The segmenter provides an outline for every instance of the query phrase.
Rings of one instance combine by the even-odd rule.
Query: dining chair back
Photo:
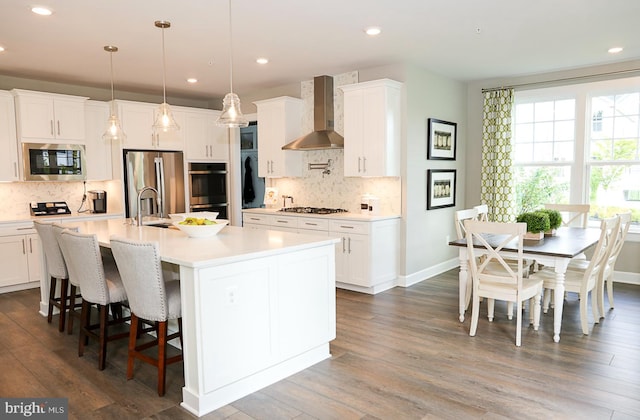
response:
[[[60,243],[63,254],[67,262],[70,278],[81,288],[82,304],[78,355],[83,356],[86,342],[88,337],[97,339],[100,344],[98,355],[98,369],[103,370],[106,364],[107,341],[128,337],[128,332],[109,335],[109,327],[118,323],[122,324],[130,318],[114,316],[114,321],[109,321],[109,306],[116,303],[121,303],[127,301],[127,296],[118,272],[114,267],[103,264],[99,243],[95,234],[84,234],[65,229],[60,232]],[[92,303],[97,306],[99,314],[99,323],[94,325],[90,323],[90,313]]]
[[[456,211],[454,216],[455,220],[455,226],[457,235],[457,239],[466,239],[466,229],[464,225],[464,220],[477,220],[478,216],[478,212],[476,208],[467,209],[461,210]]]
[[[69,298],[69,277],[66,264],[58,242],[55,236],[51,222],[46,222],[38,220],[34,220],[34,226],[40,238],[44,252],[48,274],[50,278],[47,322],[51,324],[54,308],[58,308],[59,312],[59,331],[63,333],[65,326],[65,321]],[[59,279],[60,292],[58,297],[56,293]]]
[[[464,222],[467,234],[467,248],[469,255],[473,285],[473,296],[472,317],[470,335],[475,336],[478,324],[480,297],[503,300],[517,304],[516,347],[521,345],[522,316],[523,302],[533,298],[533,302],[530,306],[530,321],[536,331],[539,327],[540,309],[540,297],[542,289],[542,281],[524,278],[523,241],[526,230],[526,223],[505,223],[468,220]],[[509,261],[503,256],[502,249],[507,245],[512,245],[515,240],[517,248],[516,257],[510,256]],[[486,255],[484,259],[477,258],[481,255]]]
[[[609,254],[615,242],[619,232],[620,218],[616,217],[604,219],[601,222],[599,239],[595,246],[592,257],[589,261],[584,262],[584,266],[577,268],[570,265],[564,275],[564,291],[577,293],[580,301],[580,318],[583,335],[589,335],[587,306],[589,295],[591,293],[592,308],[594,323],[599,323],[600,316],[597,301],[597,293],[593,293],[599,284],[599,277],[605,268]],[[532,278],[543,280],[544,290],[555,290],[557,284],[555,271],[551,268],[546,267],[529,276]],[[544,313],[548,308],[548,300],[545,293]]]
[[[481,221],[489,221],[489,208],[487,204],[481,204],[473,207],[478,211],[478,215],[477,219]]]
[[[179,338],[182,342],[180,280],[164,281],[158,243],[135,241],[121,237],[113,236],[110,240],[113,255],[122,278],[127,294],[131,311],[131,324],[128,351],[127,379],[133,379],[134,360],[138,359],[156,366],[158,370],[158,395],[165,395],[165,379],[166,365],[183,360],[182,353],[171,357],[167,357],[167,342],[174,338]],[[138,331],[141,319],[156,324],[156,339],[151,342],[137,345]],[[178,319],[178,333],[168,334],[167,323],[170,319]],[[150,357],[144,350],[156,344],[158,348],[157,358]]]
[[[560,212],[562,217],[562,226],[575,226],[584,228],[588,227],[588,217],[590,209],[590,204],[544,204],[544,209],[556,210]]]
[[[631,212],[618,214],[620,221],[618,234],[609,254],[607,258],[606,264],[601,277],[601,283],[598,288],[598,304],[600,316],[604,317],[604,296],[605,282],[610,309],[614,308],[613,287],[613,280],[615,265],[618,257],[626,239],[631,223]]]

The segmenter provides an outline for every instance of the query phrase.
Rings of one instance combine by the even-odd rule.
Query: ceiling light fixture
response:
[[[31,11],[36,14],[43,16],[49,16],[53,14],[52,10],[48,9],[49,8],[38,6],[36,6],[31,8]]]
[[[268,63],[270,61],[266,58],[262,57],[258,58],[256,60],[257,63],[263,65]]]
[[[4,52],[5,50],[5,48],[1,46],[0,47],[0,52]]]
[[[365,33],[370,36],[375,36],[380,34],[381,33],[381,29],[378,27],[370,27],[366,29],[365,28]]]
[[[186,79],[187,82],[191,84],[194,84],[198,82],[198,79],[196,78],[190,78]]]
[[[223,100],[223,109],[219,117],[216,122],[216,125],[232,128],[239,127],[248,127],[248,120],[243,116],[239,97],[233,92],[233,54],[232,31],[231,6],[231,0],[229,0],[229,52],[230,92],[226,94]]]
[[[163,102],[158,109],[155,121],[152,127],[155,133],[163,132],[176,131],[181,130],[174,118],[171,110],[166,100],[166,69],[165,48],[164,31],[166,28],[170,28],[171,24],[167,21],[155,21],[154,25],[162,30],[162,51],[163,65],[162,63],[163,71]]]
[[[613,47],[608,50],[609,53],[614,54],[621,52],[624,49],[621,47]]]
[[[102,137],[104,141],[117,141],[124,142],[126,138],[126,135],[122,129],[120,122],[115,112],[113,73],[113,53],[118,51],[117,46],[104,46],[105,51],[109,52],[110,60],[111,91],[110,114],[107,124],[107,129]]]

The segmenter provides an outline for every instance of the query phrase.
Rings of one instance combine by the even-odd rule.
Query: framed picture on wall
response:
[[[442,208],[455,206],[456,186],[456,170],[427,170],[427,210],[437,209]]]
[[[430,118],[428,118],[428,125],[427,158],[431,159],[452,160],[456,160],[456,145],[457,123]]]

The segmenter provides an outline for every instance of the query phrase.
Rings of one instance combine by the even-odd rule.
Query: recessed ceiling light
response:
[[[186,79],[187,82],[191,84],[194,84],[198,82],[198,79],[196,78],[190,78]]]
[[[365,33],[370,36],[375,36],[380,34],[381,33],[381,29],[378,27],[370,27],[365,29]]]
[[[261,58],[257,58],[256,61],[259,64],[266,64],[270,61],[268,59],[264,57],[259,57]]]
[[[614,54],[621,52],[624,49],[621,47],[613,47],[608,50],[609,53]]]
[[[1,46],[0,47],[0,52],[4,52],[5,50],[5,48]]]
[[[48,16],[52,15],[53,11],[52,10],[45,7],[39,6],[33,6],[31,10],[33,13],[44,16]]]

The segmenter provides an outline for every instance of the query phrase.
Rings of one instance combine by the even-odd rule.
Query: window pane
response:
[[[545,143],[535,143],[533,155],[533,161],[538,162],[549,162],[553,161],[553,142],[547,142]]]
[[[536,123],[534,130],[534,140],[536,143],[541,142],[549,142],[553,140],[553,122],[546,122],[544,123]]]
[[[516,105],[516,111],[515,115],[517,123],[522,123],[533,122],[534,118],[533,117],[533,103],[526,103],[524,104],[520,104]]]
[[[616,117],[614,123],[614,138],[623,138],[638,137],[638,116],[626,116],[624,117]]]
[[[613,117],[614,115],[613,109],[614,103],[614,96],[600,96],[592,98],[592,107],[591,105],[593,115],[600,113],[604,118],[609,117]]]
[[[590,168],[590,194],[591,216],[600,219],[614,216],[615,214],[632,210],[632,219],[635,223],[640,222],[640,165],[592,165]]]
[[[573,142],[556,142],[554,149],[554,161],[559,161],[568,162],[573,161]]]
[[[554,137],[556,141],[560,141],[573,140],[574,138],[574,127],[575,125],[573,120],[569,121],[563,121],[555,123],[555,135]]]
[[[614,160],[636,160],[638,151],[637,146],[637,140],[614,140],[613,145],[613,154]]]
[[[591,134],[592,138],[611,138],[613,135],[613,118],[603,118],[599,120],[592,122],[592,130]]]
[[[552,121],[554,116],[554,102],[549,101],[547,102],[541,102],[535,103],[535,122],[548,121]]]
[[[575,99],[564,100],[556,101],[555,106],[555,120],[571,120],[575,119]]]
[[[525,142],[533,142],[533,124],[528,123],[526,124],[517,124],[514,131],[515,139],[516,143]]]
[[[570,172],[571,174],[570,166],[559,166],[549,167],[540,166],[536,167],[516,167],[514,177],[516,184],[516,188],[517,210],[518,214],[526,211],[530,211],[542,208],[545,203],[569,203]]]
[[[601,140],[597,141],[591,141],[591,148],[590,152],[592,161],[607,161],[612,160],[613,156],[612,149],[612,142],[609,140]]]
[[[515,145],[515,154],[514,156],[515,162],[522,163],[527,163],[532,161],[533,153],[533,143],[520,143]]]
[[[640,111],[639,106],[639,93],[628,93],[630,94],[617,95],[615,98],[615,115],[638,115]]]

